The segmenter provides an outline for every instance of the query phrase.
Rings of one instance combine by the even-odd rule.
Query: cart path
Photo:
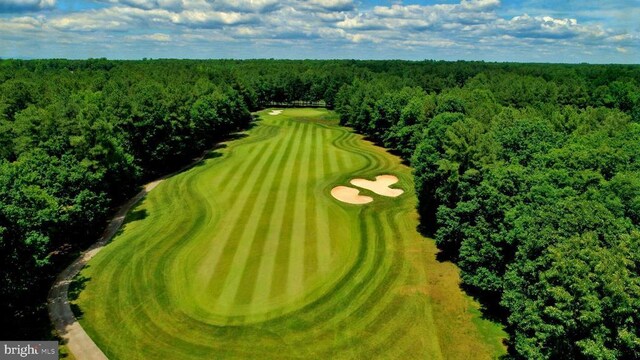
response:
[[[178,170],[162,177],[145,185],[143,189],[120,208],[109,223],[99,240],[82,253],[77,259],[58,275],[49,292],[47,301],[49,316],[56,332],[77,360],[108,360],[107,357],[86,332],[75,316],[70,306],[68,295],[69,285],[86,264],[113,238],[122,225],[129,210],[165,179],[190,168],[204,159],[206,155],[215,150],[209,149],[189,164]]]
[[[57,277],[48,295],[48,309],[51,320],[59,336],[66,344],[75,357],[80,360],[107,360],[106,356],[84,330],[73,313],[68,298],[69,285],[82,268],[108,243],[122,225],[127,214],[131,207],[141,200],[145,195],[159,184],[164,179],[160,179],[147,184],[140,192],[121,207],[112,219],[99,240],[83,253]]]

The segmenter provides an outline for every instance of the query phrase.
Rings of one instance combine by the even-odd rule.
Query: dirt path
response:
[[[73,279],[86,264],[92,258],[103,248],[116,233],[122,224],[128,211],[150,191],[158,185],[163,179],[159,179],[146,185],[143,190],[121,207],[112,219],[98,242],[81,254],[79,258],[66,268],[57,278],[49,293],[48,300],[49,315],[59,336],[61,337],[75,357],[80,360],[106,360],[107,358],[81,326],[71,309],[68,299],[68,288]]]
[[[119,209],[110,222],[99,240],[85,251],[57,277],[48,294],[48,309],[50,318],[58,335],[78,360],[107,360],[108,358],[89,336],[80,324],[72,311],[68,298],[68,288],[74,278],[82,269],[111,239],[122,225],[127,214],[131,207],[137,203],[149,192],[165,179],[185,170],[203,160],[205,156],[213,150],[208,150],[189,164],[178,170],[145,185],[143,189]]]

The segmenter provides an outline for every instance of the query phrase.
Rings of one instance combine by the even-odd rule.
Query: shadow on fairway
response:
[[[223,154],[219,152],[218,152],[214,150],[226,148],[226,144],[219,144],[215,148],[203,155],[202,159],[193,164],[189,167],[182,170],[173,175],[177,175],[182,172],[193,168],[197,168],[205,165],[207,160],[218,158],[222,156]]]
[[[482,291],[477,288],[461,282],[460,287],[464,293],[474,299],[479,305],[478,311],[481,319],[489,321],[506,326],[506,320],[509,314],[505,308],[500,303],[501,298],[493,293]],[[437,244],[438,250],[436,254],[436,260],[441,263],[450,262],[458,265],[457,249],[451,246],[446,246],[446,244]],[[434,238],[435,234],[436,224],[432,217],[430,221],[421,221],[416,230],[422,235],[427,238]],[[504,346],[508,347],[508,339],[504,338],[502,342]],[[505,359],[507,355],[503,355],[499,359]]]
[[[397,156],[400,160],[402,165],[409,166],[411,166],[410,161],[410,160],[404,157],[402,152],[398,150],[387,147],[385,145],[382,141],[378,140],[371,136],[367,135],[363,135],[363,140],[368,141],[379,147],[385,148],[385,150],[393,155]]]
[[[120,236],[128,225],[137,221],[143,220],[147,218],[149,214],[147,210],[141,207],[146,197],[146,195],[138,201],[127,213],[125,219],[116,232],[109,240],[107,244],[112,242],[116,237]]]
[[[141,207],[143,203],[144,197],[132,207],[127,214],[125,219],[122,225],[120,230],[118,232],[128,224],[138,221],[146,219],[148,216],[148,211]]]
[[[509,314],[505,308],[500,303],[501,297],[493,293],[482,291],[476,287],[468,285],[461,281],[460,287],[464,292],[466,294],[475,300],[479,305],[478,311],[481,319],[490,321],[505,326],[507,325],[506,321]],[[455,249],[446,247],[441,244],[437,246],[439,250],[436,254],[436,260],[441,263],[450,262],[458,265],[458,260]],[[503,339],[502,343],[506,346],[508,345],[508,339]],[[505,356],[501,356],[500,359],[506,358]],[[419,225],[418,229],[420,232],[421,228]]]
[[[217,151],[228,147],[227,142],[238,140],[242,139],[248,136],[245,132],[239,132],[230,134],[221,139],[209,150],[202,157],[201,161],[196,162],[190,166],[184,168],[176,172],[174,175],[180,173],[189,169],[199,167],[204,165],[206,160],[218,158],[222,156],[223,154]]]
[[[226,142],[229,142],[245,138],[249,135],[245,132],[255,126],[250,126],[245,129],[244,129],[240,132],[232,133],[225,136],[216,140],[217,143],[213,146],[213,150],[215,150],[219,148],[219,146],[223,146],[226,147]]]
[[[127,216],[127,221],[126,219],[124,225],[147,218],[148,214],[146,209],[140,209],[136,210],[135,207]]]
[[[70,305],[71,310],[77,319],[81,319],[84,314],[78,305],[74,303],[78,298],[81,292],[85,289],[86,285],[91,279],[90,277],[87,277],[82,274],[78,274],[69,285],[67,293],[67,297]],[[85,268],[89,268],[89,265],[86,265]]]
[[[500,297],[496,295],[481,291],[474,287],[463,283],[459,286],[470,296],[480,302],[480,310],[483,319],[485,319],[505,325],[508,314],[507,310],[500,305]]]
[[[218,152],[213,151],[209,153],[202,159],[212,159],[217,158],[222,156],[222,154]],[[200,162],[199,165],[203,163],[201,162]]]

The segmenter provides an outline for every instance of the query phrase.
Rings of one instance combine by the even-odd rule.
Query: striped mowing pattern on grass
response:
[[[450,264],[436,262],[434,244],[416,233],[415,201],[410,170],[396,158],[337,125],[333,114],[321,109],[288,109],[278,116],[268,116],[268,110],[260,113],[262,119],[244,138],[230,142],[196,167],[164,181],[132,210],[122,231],[79,275],[88,282],[78,301],[82,325],[111,359],[288,358],[491,358],[502,351],[499,327],[477,318],[477,306],[459,291],[457,270]],[[362,206],[344,204],[330,197],[330,189],[355,177],[371,178],[380,174],[396,174],[405,193],[397,198],[385,198],[364,190],[375,202]]]

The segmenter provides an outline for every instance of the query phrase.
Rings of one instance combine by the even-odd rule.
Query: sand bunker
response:
[[[374,199],[368,196],[359,195],[360,190],[354,188],[343,186],[337,186],[332,189],[331,193],[333,197],[340,201],[351,204],[366,204],[372,202]]]
[[[379,195],[390,197],[395,197],[399,196],[405,192],[401,189],[393,189],[389,187],[389,186],[398,182],[399,181],[397,177],[392,175],[382,175],[376,176],[376,180],[372,181],[364,179],[359,179],[359,178],[351,180],[351,184],[356,186],[362,188],[369,190]]]
[[[400,180],[396,176],[390,175],[377,175],[375,181],[357,178],[350,181],[352,185],[371,191],[379,195],[390,197],[397,197],[404,193],[404,190],[390,188],[391,185],[396,183]],[[360,191],[354,188],[343,186],[338,186],[332,189],[331,193],[333,197],[340,201],[351,204],[366,204],[372,202],[374,199],[368,196],[360,195]]]
[[[274,115],[279,115],[284,111],[282,110],[271,110],[273,111],[269,112],[269,115],[276,116]]]

